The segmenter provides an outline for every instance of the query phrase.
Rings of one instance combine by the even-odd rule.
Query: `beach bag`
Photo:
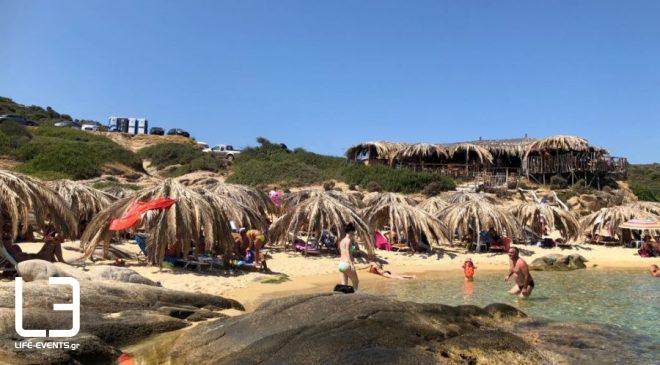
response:
[[[349,285],[347,285],[337,284],[334,288],[333,292],[340,292],[345,294],[354,293],[355,291],[353,287]]]

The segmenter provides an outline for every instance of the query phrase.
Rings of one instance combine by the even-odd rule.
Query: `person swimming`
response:
[[[349,223],[345,226],[344,231],[345,235],[339,243],[340,261],[338,265],[338,269],[340,273],[341,285],[347,285],[349,278],[354,289],[358,290],[359,281],[357,273],[354,266],[351,247],[356,229],[353,223]]]
[[[519,249],[515,247],[511,247],[508,252],[510,268],[507,276],[506,274],[504,281],[507,282],[512,275],[516,274],[516,284],[509,291],[510,294],[515,295],[519,295],[523,298],[530,296],[535,284],[533,278],[532,278],[527,264],[523,259],[519,257]]]
[[[650,266],[650,272],[653,277],[660,277],[660,270],[658,266],[654,264]]]
[[[464,275],[466,280],[469,281],[473,281],[476,268],[473,263],[471,259],[472,258],[466,258],[462,267],[464,271]]]

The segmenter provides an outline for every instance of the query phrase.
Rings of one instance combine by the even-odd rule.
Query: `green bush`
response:
[[[426,195],[428,197],[438,196],[441,192],[451,190],[455,188],[454,184],[449,184],[449,181],[445,179],[446,180],[440,181],[434,181],[429,184],[422,190],[422,194]]]
[[[261,136],[258,140],[260,146],[245,149],[235,160],[232,167],[233,173],[228,177],[228,182],[238,183],[256,186],[260,185],[279,184],[290,186],[299,186],[322,183],[329,180],[342,181],[350,185],[356,185],[365,186],[370,182],[378,183],[383,190],[407,193],[419,192],[432,182],[438,182],[449,190],[454,188],[456,184],[452,180],[440,175],[403,169],[396,169],[386,166],[366,166],[349,162],[343,158],[321,155],[309,152],[301,148],[296,148],[293,152],[285,149],[280,144],[272,143]]]
[[[219,158],[213,156],[208,154],[204,154],[203,156],[200,156],[182,165],[178,166],[167,172],[162,175],[169,177],[174,177],[186,174],[191,172],[198,171],[207,171],[216,172],[225,167],[224,161]]]
[[[369,192],[381,192],[382,190],[382,188],[379,183],[378,183],[374,181],[371,181],[366,184],[365,189]]]
[[[141,162],[134,153],[123,148],[105,137],[70,128],[40,127],[32,130],[32,138],[17,149],[13,150],[13,154],[23,163],[16,168],[20,171],[46,179],[57,178],[86,179],[101,175],[101,168],[105,163],[120,162],[142,172]]]
[[[555,175],[550,178],[550,184],[553,189],[563,189],[567,187],[568,186],[568,182],[563,176],[559,175]]]
[[[628,178],[631,189],[640,200],[651,201],[660,201],[660,164],[656,163],[651,164],[641,165],[629,165]]]

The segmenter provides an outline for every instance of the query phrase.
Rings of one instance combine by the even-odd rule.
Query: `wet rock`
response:
[[[492,317],[486,310],[471,306],[454,307],[438,304],[420,304],[361,294],[348,295],[314,294],[273,300],[262,305],[254,313],[201,324],[178,338],[170,354],[184,363],[209,364],[340,364],[443,364],[470,363],[472,358],[478,363],[486,363],[493,357],[514,363],[525,356],[535,362],[543,360],[542,355],[522,339],[502,329],[492,328],[502,321]],[[470,343],[477,343],[475,349],[470,349]],[[509,344],[498,344],[504,338]],[[219,347],[224,351],[212,351]]]
[[[530,270],[541,271],[567,271],[586,268],[585,262],[589,261],[580,255],[576,254],[568,255],[552,254],[534,259],[530,265]]]
[[[507,304],[499,303],[494,303],[486,306],[483,310],[493,317],[498,318],[524,318],[528,316],[523,312],[514,307]]]

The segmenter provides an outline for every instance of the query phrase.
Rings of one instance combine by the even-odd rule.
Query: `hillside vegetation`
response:
[[[639,165],[630,165],[628,174],[629,184],[631,189],[640,200],[653,201],[657,202],[660,201],[660,164],[656,163],[651,164]]]
[[[71,116],[67,114],[61,114],[57,112],[50,107],[43,108],[35,105],[26,106],[15,102],[11,99],[6,97],[0,97],[0,115],[9,114],[13,114],[20,115],[30,120],[42,123],[56,122],[63,120],[72,120]]]
[[[139,158],[151,160],[151,165],[159,169],[167,169],[161,174],[168,177],[178,176],[195,171],[206,171],[217,172],[225,167],[225,161],[221,158],[203,152],[195,146],[190,144],[172,143],[163,143],[144,148],[137,153]]]
[[[343,158],[321,155],[309,152],[301,148],[290,151],[263,138],[258,138],[259,146],[245,149],[236,159],[232,167],[233,174],[228,177],[228,182],[252,185],[259,185],[278,184],[284,186],[302,186],[322,183],[329,180],[342,181],[350,185],[358,185],[376,190],[410,193],[420,192],[431,183],[443,190],[450,190],[455,188],[455,184],[451,179],[436,174],[406,170],[396,170],[386,166],[366,166],[349,162]]]
[[[20,162],[16,169],[21,172],[45,179],[67,178],[72,179],[86,179],[101,176],[103,164],[114,162],[126,165],[136,170],[142,170],[141,161],[135,154],[121,147],[107,138],[71,128],[42,127],[34,128],[28,128],[12,122],[0,123],[0,154],[12,156]]]

